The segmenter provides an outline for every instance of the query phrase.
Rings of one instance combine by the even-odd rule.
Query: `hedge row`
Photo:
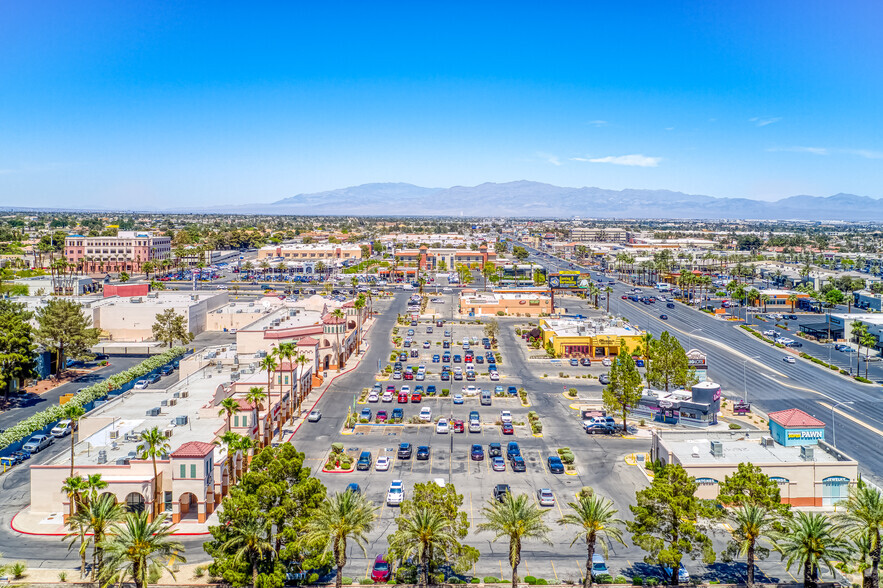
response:
[[[186,351],[184,347],[175,347],[162,354],[151,357],[127,370],[113,375],[103,381],[88,387],[75,395],[68,403],[73,406],[86,406],[91,402],[107,395],[109,391],[118,389],[131,381],[139,378],[183,355]],[[20,441],[51,424],[65,418],[65,408],[61,405],[56,405],[35,414],[21,421],[0,434],[0,449]]]

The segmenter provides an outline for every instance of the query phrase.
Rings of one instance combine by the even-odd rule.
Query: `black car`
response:
[[[429,460],[430,456],[430,450],[429,446],[418,446],[416,454],[416,460]]]
[[[512,441],[507,444],[507,458],[511,458],[515,456],[520,456],[520,449],[517,442]]]
[[[474,358],[474,362],[477,364],[484,364],[484,358],[481,356],[477,356]]]
[[[360,455],[357,464],[357,470],[370,470],[372,463],[372,457],[371,452],[367,451],[363,451]]]
[[[502,457],[502,449],[500,443],[490,443],[488,447],[488,457],[492,458],[495,457]]]
[[[661,314],[659,318],[662,320],[667,320],[668,318],[666,314]]]
[[[588,358],[582,358],[580,361],[580,365],[587,367],[590,367],[591,365],[591,360]]]
[[[666,304],[666,307],[670,309],[674,309],[675,308],[675,304],[670,302]]]
[[[419,357],[419,354],[417,350],[416,349],[412,349],[410,352],[410,356],[413,357]]]
[[[410,459],[412,454],[412,443],[401,443],[398,450],[397,457],[400,459]]]
[[[548,459],[548,466],[551,473],[565,473],[564,465],[560,457],[556,456],[550,456]]]
[[[498,484],[493,488],[493,493],[494,499],[500,502],[504,501],[506,495],[512,493],[508,484]]]
[[[159,382],[161,377],[160,374],[154,374],[152,375],[151,375],[146,378],[149,384],[150,383],[151,384]]]
[[[441,380],[444,381],[449,381],[450,379],[450,373],[446,371],[445,371],[441,373]]]
[[[526,472],[526,466],[524,460],[521,456],[514,456],[510,458],[510,465],[513,472]]]
[[[170,375],[174,372],[174,368],[170,365],[166,365],[161,368],[161,375],[164,376]]]
[[[473,461],[479,461],[484,460],[484,451],[482,445],[478,444],[473,444],[471,448],[470,456]]]

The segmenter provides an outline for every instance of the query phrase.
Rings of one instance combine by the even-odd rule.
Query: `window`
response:
[[[186,464],[180,464],[180,478],[186,478]]]
[[[196,469],[197,471],[196,464],[191,464],[190,471],[191,475],[190,477],[195,479],[197,476]]]

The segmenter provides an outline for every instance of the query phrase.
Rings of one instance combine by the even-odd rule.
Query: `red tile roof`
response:
[[[825,423],[819,420],[805,412],[799,409],[794,408],[770,413],[768,415],[771,420],[782,426],[787,428],[792,427],[824,427]]]
[[[214,444],[197,441],[192,441],[184,444],[171,454],[171,458],[203,458],[213,451],[215,447]]]
[[[340,318],[334,317],[331,313],[327,313],[322,319],[324,324],[340,324],[346,322],[346,317]]]
[[[311,337],[306,337],[299,340],[297,344],[299,346],[316,346],[319,342],[318,340]]]
[[[263,339],[282,339],[295,338],[306,335],[323,333],[324,329],[321,325],[309,325],[311,326],[296,327],[285,329],[269,329],[264,332]]]

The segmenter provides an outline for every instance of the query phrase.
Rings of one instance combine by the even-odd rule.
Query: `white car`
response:
[[[403,385],[401,388],[400,392],[404,394],[410,394],[410,386],[408,385]]]
[[[321,418],[321,412],[318,410],[313,410],[309,413],[308,417],[308,421],[311,422],[318,422]]]
[[[379,395],[375,392],[371,392],[368,396],[367,401],[371,403],[375,403],[379,401]]]
[[[462,394],[465,396],[473,396],[477,395],[479,391],[475,385],[470,385],[462,387]]]
[[[400,505],[404,498],[403,484],[402,480],[393,480],[390,485],[387,496],[387,505],[393,506],[394,505]]]
[[[512,416],[510,411],[508,410],[502,410],[500,414],[500,418],[501,422],[506,423],[511,423],[512,421]]]
[[[385,391],[381,398],[382,402],[386,403],[394,401],[393,400],[393,396],[391,392],[387,391]]]
[[[789,356],[785,356],[787,357],[783,357],[783,361],[790,364],[794,364],[796,360],[794,359],[796,358]]]
[[[147,388],[149,384],[147,380],[146,379],[142,379],[137,381],[133,388],[138,390],[145,389]]]
[[[602,361],[602,365],[606,367],[608,367],[612,365],[612,361],[608,358],[604,358]]]
[[[429,407],[423,407],[419,414],[419,420],[425,422],[429,422],[432,418],[432,409]]]
[[[375,463],[375,471],[387,471],[390,466],[390,458],[386,456],[378,457]]]
[[[449,433],[449,425],[447,419],[443,418],[440,418],[436,425],[436,432],[439,434],[445,434]]]
[[[65,419],[66,420],[59,421],[56,425],[49,433],[54,437],[59,438],[64,437],[71,433],[73,428],[71,420]]]
[[[771,330],[767,330],[762,333],[764,336],[771,337],[776,336],[776,335],[775,331]]]
[[[491,381],[499,381],[499,376],[497,372],[495,371],[491,371],[489,375]]]
[[[555,499],[551,489],[543,488],[538,491],[538,501],[541,506],[555,506]]]

